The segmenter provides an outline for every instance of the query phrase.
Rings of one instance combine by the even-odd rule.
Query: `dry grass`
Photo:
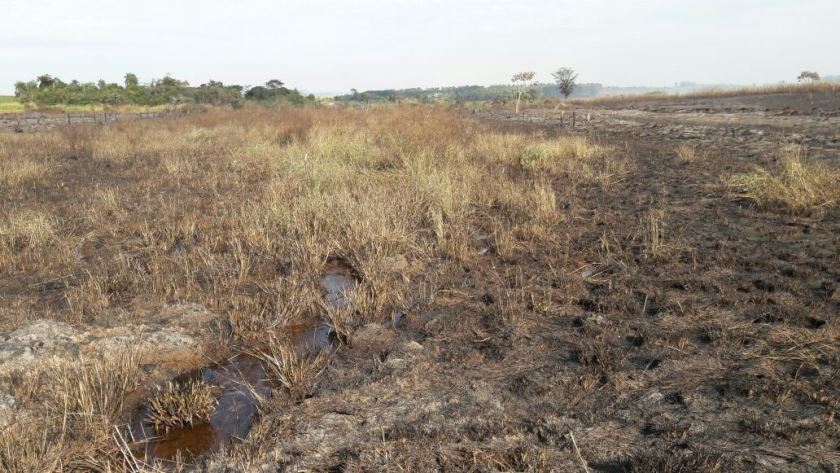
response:
[[[141,295],[153,299],[197,302],[247,320],[262,314],[270,326],[280,321],[279,283],[269,268],[287,267],[296,281],[315,292],[320,266],[328,255],[345,254],[362,273],[362,293],[371,298],[365,318],[380,317],[405,296],[376,269],[387,258],[427,259],[435,256],[462,261],[480,249],[473,228],[485,228],[510,252],[546,237],[549,227],[564,218],[550,180],[565,179],[573,185],[610,186],[625,174],[629,165],[610,150],[578,138],[549,138],[494,132],[444,109],[409,107],[381,108],[372,113],[350,110],[218,111],[174,121],[121,123],[92,133],[76,127],[54,133],[3,136],[4,149],[27,149],[21,155],[42,166],[54,166],[62,178],[62,186],[44,182],[33,187],[39,198],[24,194],[5,196],[4,209],[14,209],[0,219],[0,264],[33,277],[28,283],[63,277],[59,305],[38,308],[32,316],[58,316],[74,322],[96,319]],[[265,289],[258,295],[241,296],[256,283]]]
[[[629,165],[613,151],[580,138],[558,138],[498,132],[444,108],[384,106],[371,111],[318,109],[215,111],[171,121],[118,123],[102,129],[71,127],[48,133],[0,135],[0,186],[14,190],[0,195],[0,282],[39,289],[34,298],[24,292],[9,294],[4,305],[23,308],[14,319],[55,318],[75,323],[96,323],[128,309],[191,301],[227,316],[235,339],[271,347],[263,357],[276,384],[294,401],[311,395],[326,361],[301,355],[270,337],[290,321],[331,320],[340,337],[347,339],[359,325],[390,320],[392,313],[426,304],[436,291],[432,282],[422,294],[409,292],[407,278],[389,269],[389,261],[468,261],[488,245],[510,257],[555,239],[550,229],[566,218],[554,182],[569,181],[569,193],[582,186],[606,188],[622,178]],[[123,398],[139,377],[134,359],[118,359],[46,366],[18,381],[21,408],[49,414],[21,430],[23,439],[3,438],[3,442],[25,442],[17,469],[39,470],[30,459],[41,455],[49,465],[94,456],[98,448],[110,453],[100,458],[124,459],[114,439],[114,427],[126,421]],[[158,423],[165,428],[201,420],[210,402],[205,390],[195,386],[171,386],[151,398]],[[349,296],[352,310],[337,310],[323,305],[320,283],[326,259],[339,254],[352,264],[361,281]],[[56,442],[63,434],[72,434],[72,442]],[[477,232],[490,235],[489,240],[476,240]]]
[[[719,455],[703,451],[673,452],[650,450],[641,453],[633,457],[623,465],[623,471],[630,473],[714,473],[725,471],[723,462]]]
[[[0,160],[0,187],[8,191],[14,191],[20,188],[45,177],[47,170],[43,164],[26,159],[6,160]]]
[[[656,92],[634,95],[616,95],[577,99],[568,101],[569,104],[586,105],[608,105],[626,103],[651,102],[666,102],[678,100],[703,99],[756,95],[779,94],[830,95],[840,93],[840,83],[834,82],[817,82],[813,83],[783,84],[765,86],[724,89],[708,89],[692,91],[687,93],[668,94],[660,92]]]
[[[0,471],[19,472],[55,472],[59,465],[70,465],[96,458],[108,465],[115,465],[121,462],[113,436],[116,428],[121,428],[124,421],[127,396],[135,387],[140,375],[139,359],[135,350],[125,349],[104,359],[80,359],[74,360],[48,359],[23,372],[6,373],[0,382],[13,388],[11,393],[16,399],[16,415],[12,424],[5,427],[0,434]]]
[[[835,409],[836,322],[819,314],[838,298],[824,271],[813,273],[812,289],[781,281],[779,266],[758,276],[740,272],[753,261],[738,229],[719,225],[712,217],[733,207],[669,208],[667,202],[697,197],[679,178],[703,176],[684,165],[643,173],[662,162],[629,162],[625,150],[574,137],[555,138],[528,131],[503,132],[443,108],[385,106],[368,110],[216,111],[172,121],[121,123],[76,138],[58,133],[0,136],[5,148],[51,171],[13,193],[0,193],[0,281],[4,309],[13,307],[19,318],[52,317],[79,323],[159,323],[143,317],[165,304],[195,302],[222,316],[219,357],[259,347],[280,404],[265,403],[250,437],[215,454],[241,463],[237,471],[259,468],[362,471],[469,470],[563,471],[627,458],[633,451],[726,443],[745,451],[774,448],[780,426],[755,424],[759,445],[731,430],[747,405],[765,413],[807,402],[808,411]],[[49,363],[1,383],[17,399],[14,434],[0,433],[0,454],[13,471],[41,471],[82,464],[103,471],[143,471],[115,433],[130,420],[126,396],[135,379],[154,385],[132,362],[86,360],[85,364]],[[354,345],[343,347],[327,371],[325,358],[302,355],[280,337],[286,327],[327,322]],[[157,397],[162,425],[176,426],[202,420],[212,399],[203,388],[172,386]],[[717,455],[676,454],[661,450],[629,459],[625,466],[641,471],[717,468]],[[321,277],[334,257],[347,262],[358,281],[346,310],[325,305]],[[825,328],[815,328],[798,311],[824,318]],[[690,407],[694,428],[674,424]],[[368,325],[379,328],[366,341],[354,331]],[[834,449],[823,432],[813,450]],[[770,310],[780,322],[752,322]],[[573,430],[582,456],[564,437]],[[669,191],[652,211],[660,186]],[[396,313],[405,314],[398,329],[392,328]],[[709,248],[706,237],[723,243]]]
[[[170,382],[163,386],[157,386],[150,399],[147,419],[158,431],[163,432],[184,427],[193,426],[209,421],[210,417],[214,411],[217,403],[215,395],[211,386],[201,381],[189,381],[187,382]]]
[[[296,348],[283,341],[278,341],[272,338],[265,351],[254,353],[254,355],[263,361],[267,371],[269,381],[283,389],[290,400],[298,401],[312,394],[317,385],[318,379],[325,371],[328,360],[327,355],[322,352],[315,356],[300,353]]]
[[[133,350],[125,349],[102,360],[81,360],[58,367],[53,375],[57,383],[52,393],[57,397],[48,408],[57,413],[64,412],[82,422],[86,430],[93,432],[100,428],[103,433],[109,433],[111,427],[117,423],[123,412],[125,395],[135,386],[140,374],[139,358]]]
[[[685,163],[689,163],[703,160],[705,156],[704,154],[698,147],[685,144],[681,144],[675,149],[675,153],[678,161]]]
[[[666,214],[663,209],[651,209],[646,218],[644,223],[645,227],[643,231],[643,236],[644,252],[647,257],[655,259],[664,256],[667,251],[667,247],[665,241],[665,224]]]
[[[51,424],[46,428],[43,419],[20,416],[15,422],[0,429],[0,471],[11,473],[43,473],[55,471],[60,462],[64,439],[60,427]]]
[[[526,144],[520,155],[520,161],[522,166],[537,173],[546,173],[556,176],[570,176],[573,182],[598,183],[605,190],[609,188],[610,184],[619,180],[629,171],[627,162],[613,157],[615,151],[605,147],[592,144],[586,138],[573,137],[553,140],[543,140]]]
[[[761,208],[797,214],[813,211],[820,211],[837,206],[840,201],[840,170],[824,163],[807,160],[804,156],[804,149],[797,147],[783,149],[780,153],[779,164],[773,169],[757,167],[753,172],[732,176],[726,180],[726,186],[731,190],[752,201]]]

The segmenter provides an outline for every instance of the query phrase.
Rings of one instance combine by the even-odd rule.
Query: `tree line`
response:
[[[95,82],[64,81],[47,73],[27,82],[22,81],[15,83],[15,95],[20,102],[41,105],[122,105],[126,104],[150,106],[167,104],[190,103],[239,106],[246,101],[269,103],[285,103],[297,105],[315,101],[315,97],[311,95],[305,97],[296,89],[287,88],[281,80],[271,79],[262,86],[248,87],[211,80],[196,87],[192,86],[186,81],[179,80],[169,76],[142,84],[134,73],[126,73],[123,84],[109,83],[103,80]]]
[[[350,94],[340,95],[333,98],[338,102],[374,102],[408,100],[427,101],[453,101],[457,102],[488,101],[515,101],[518,97],[523,100],[533,100],[564,97],[563,91],[554,83],[543,83],[527,81],[525,88],[520,91],[519,84],[482,86],[474,85],[450,87],[371,90],[362,92],[352,89]],[[591,97],[599,94],[603,86],[597,83],[584,83],[573,85],[566,96],[570,95],[576,97]]]

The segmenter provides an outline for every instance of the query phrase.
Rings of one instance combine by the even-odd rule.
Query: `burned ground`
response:
[[[37,318],[61,320],[88,334],[129,323],[164,329],[180,326],[205,349],[193,349],[209,363],[265,341],[259,337],[291,320],[323,317],[335,328],[337,351],[304,396],[285,396],[279,386],[246,438],[196,460],[201,469],[217,471],[601,471],[836,471],[840,462],[838,311],[840,307],[840,222],[836,201],[802,210],[760,207],[726,182],[759,166],[772,169],[782,150],[796,145],[812,160],[837,171],[840,138],[822,114],[797,118],[802,122],[792,129],[773,98],[764,106],[761,127],[748,116],[725,123],[663,109],[652,112],[618,104],[576,110],[577,129],[559,125],[560,110],[530,109],[518,117],[496,109],[465,117],[456,112],[421,108],[373,109],[367,112],[305,112],[293,117],[248,117],[244,111],[124,129],[125,138],[43,135],[60,149],[49,160],[21,155],[43,170],[15,179],[16,191],[4,195],[5,220],[48,213],[45,224],[7,232],[0,292],[5,301],[4,329],[21,331]],[[333,313],[319,304],[318,277],[335,254],[352,265],[362,290],[348,297],[355,313]],[[293,193],[313,195],[310,186],[327,186],[346,171],[312,152],[335,153],[328,145],[352,150],[339,155],[367,175],[342,177],[362,189],[347,194],[348,204],[320,195],[315,211]],[[132,465],[107,436],[88,434],[88,445],[38,451],[61,464],[92,466],[79,458],[110,456],[112,466]],[[37,418],[46,396],[18,374],[5,375],[3,388],[17,398],[14,408]],[[202,363],[193,359],[162,368],[147,361],[134,389],[141,389]],[[175,318],[160,316],[162,306],[199,303],[211,316]],[[66,261],[46,261],[61,243],[42,235],[45,226],[80,249]],[[128,392],[125,409],[110,416],[109,425],[125,426],[145,396]],[[451,189],[423,179],[405,159],[424,161]],[[147,140],[189,133],[190,143],[175,142],[175,152],[147,144]],[[66,197],[86,193],[93,198],[81,211]],[[282,220],[284,214],[298,215],[315,229]],[[6,148],[38,145],[17,136]],[[262,143],[242,155],[240,140]],[[274,157],[298,146],[278,168]],[[300,158],[314,168],[284,168]],[[302,179],[295,186],[265,176]],[[202,162],[220,170],[204,176]],[[252,190],[278,188],[277,197]],[[382,220],[364,210],[369,207],[385,214]],[[123,148],[130,159],[114,159]]]

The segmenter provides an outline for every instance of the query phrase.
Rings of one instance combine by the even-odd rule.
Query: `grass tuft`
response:
[[[840,201],[840,170],[823,163],[805,160],[803,148],[793,147],[782,150],[778,166],[773,169],[757,168],[752,172],[733,176],[726,180],[726,184],[729,189],[752,201],[760,208],[798,214],[822,210],[837,206]]]
[[[265,363],[269,381],[282,388],[292,401],[299,401],[311,395],[317,385],[318,379],[326,369],[328,359],[326,354],[322,352],[315,356],[304,354],[284,341],[279,341],[271,338],[267,350],[253,354]]]
[[[151,398],[149,404],[149,410],[146,420],[150,423],[160,432],[166,432],[175,429],[198,425],[209,421],[210,417],[215,409],[217,401],[212,387],[208,384],[201,381],[188,381],[183,383],[177,382],[170,382],[163,386],[157,386]]]

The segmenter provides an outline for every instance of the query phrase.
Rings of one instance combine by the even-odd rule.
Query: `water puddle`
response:
[[[352,267],[346,260],[336,257],[332,257],[327,260],[321,284],[326,302],[334,308],[338,309],[346,307],[349,303],[348,297],[349,293],[358,283],[358,278]]]
[[[257,358],[247,355],[239,355],[223,364],[204,368],[184,375],[174,381],[181,383],[200,381],[217,388],[222,393],[218,396],[216,407],[208,422],[191,427],[180,428],[160,433],[147,419],[150,412],[148,406],[141,411],[132,427],[133,439],[143,442],[139,455],[148,459],[174,460],[179,452],[187,459],[194,458],[202,453],[220,448],[225,442],[242,437],[247,434],[256,416],[260,397],[268,397],[271,392],[263,366]]]
[[[130,428],[136,446],[135,453],[141,459],[174,461],[179,458],[189,461],[205,453],[215,451],[231,442],[245,437],[257,417],[260,400],[270,397],[271,391],[264,365],[255,355],[240,354],[223,363],[209,366],[176,377],[174,383],[200,382],[211,387],[216,396],[217,403],[208,421],[197,425],[161,431],[148,419],[151,410],[148,406],[141,409]],[[330,325],[322,323],[299,323],[285,326],[282,331],[299,353],[314,355],[322,352],[333,353],[337,346],[335,331]],[[359,281],[352,267],[344,259],[330,258],[325,266],[321,284],[326,302],[336,309],[348,306],[347,294]]]

